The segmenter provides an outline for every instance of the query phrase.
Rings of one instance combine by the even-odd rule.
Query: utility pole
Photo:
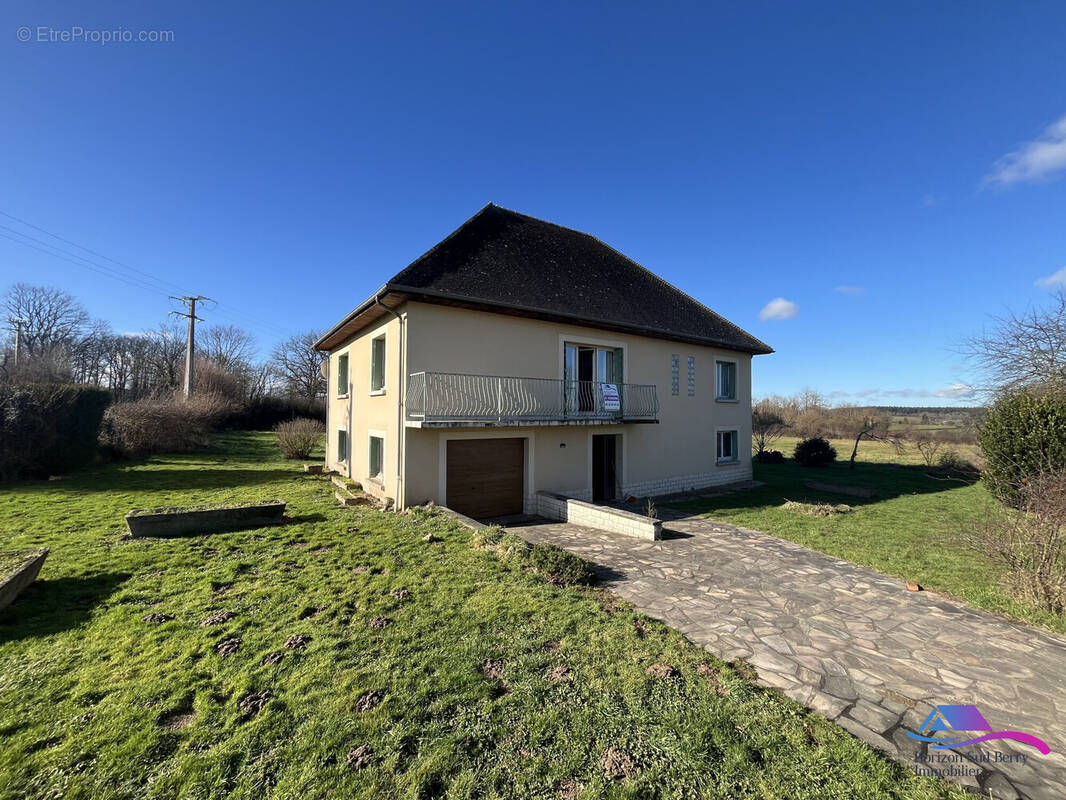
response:
[[[189,399],[193,394],[194,372],[195,335],[195,323],[202,320],[196,316],[196,302],[201,301],[210,301],[210,298],[199,296],[189,296],[175,297],[170,298],[187,304],[188,312],[171,311],[170,314],[188,318],[188,327],[185,366],[183,393],[185,399]]]
[[[15,328],[14,357],[14,368],[18,370],[21,352],[21,335],[22,325],[28,323],[28,320],[23,318],[15,318],[13,317],[8,319],[8,322],[12,324]]]

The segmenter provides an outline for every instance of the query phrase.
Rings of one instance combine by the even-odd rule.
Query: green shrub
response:
[[[0,480],[47,477],[52,474],[66,473],[91,464],[97,453],[97,442],[104,412],[110,400],[108,392],[98,389],[47,384],[0,386]]]
[[[784,463],[785,458],[783,453],[778,450],[764,450],[764,451],[756,453],[755,460],[759,463],[773,463],[775,464]]]
[[[1066,470],[1066,398],[1060,395],[1020,393],[1000,400],[991,408],[979,432],[979,442],[987,463],[983,476],[991,492],[1002,501],[1015,506],[1022,502],[1025,485],[1039,475]]]
[[[277,445],[286,459],[305,459],[309,457],[314,449],[321,443],[326,430],[324,423],[318,420],[306,418],[301,418],[277,424],[275,428]]]
[[[819,467],[826,466],[836,460],[837,453],[834,447],[825,439],[821,437],[812,437],[801,440],[796,446],[794,452],[794,459],[803,466]]]
[[[587,585],[594,582],[595,576],[589,564],[577,556],[554,545],[542,544],[534,544],[528,553],[528,559],[534,571],[546,579],[549,583],[566,586],[573,585]]]

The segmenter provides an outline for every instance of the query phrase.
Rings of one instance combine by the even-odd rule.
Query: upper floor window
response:
[[[737,382],[736,378],[737,368],[736,362],[732,361],[716,361],[717,381],[717,392],[716,396],[718,400],[736,401],[737,397]]]
[[[680,394],[680,358],[679,354],[671,354],[671,396],[677,396]]]
[[[695,365],[695,356],[689,356],[687,364],[688,368],[688,396],[695,396],[696,392]]]
[[[348,394],[349,388],[349,357],[346,353],[337,357],[336,392],[338,396],[343,396]]]
[[[371,343],[372,350],[371,357],[371,373],[370,392],[380,392],[384,391],[385,385],[385,359],[386,355],[385,344],[386,342],[384,334],[373,339]]]

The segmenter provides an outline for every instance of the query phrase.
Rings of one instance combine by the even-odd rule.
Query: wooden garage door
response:
[[[523,513],[523,440],[519,438],[495,438],[490,439],[448,440],[447,445],[447,479],[446,494],[448,507],[475,519]]]

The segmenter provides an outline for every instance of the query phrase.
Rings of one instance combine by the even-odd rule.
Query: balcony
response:
[[[657,422],[658,403],[655,385],[619,384],[551,379],[424,372],[410,375],[406,399],[407,425],[413,427],[439,427],[549,425],[596,425]]]

